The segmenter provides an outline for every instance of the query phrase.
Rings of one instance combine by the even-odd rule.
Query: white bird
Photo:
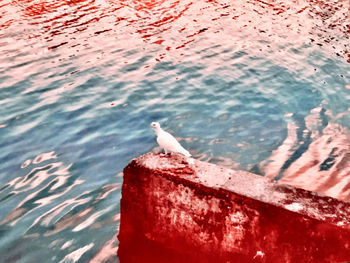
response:
[[[187,150],[183,148],[179,142],[169,133],[163,130],[158,122],[152,122],[150,126],[153,128],[157,136],[157,141],[160,147],[164,149],[165,153],[179,153],[187,157],[191,157],[191,155]]]

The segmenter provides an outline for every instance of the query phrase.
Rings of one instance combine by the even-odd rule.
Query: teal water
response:
[[[176,135],[184,146],[198,159],[264,175],[283,178],[283,172],[307,152],[310,145],[322,136],[326,128],[332,124],[334,135],[350,136],[350,90],[349,37],[346,14],[349,3],[345,1],[331,2],[330,8],[320,1],[233,1],[122,1],[100,0],[62,1],[6,0],[0,2],[0,164],[0,262],[119,262],[116,255],[122,179],[122,170],[131,159],[147,152],[159,150],[149,123],[157,120],[167,130]],[[292,148],[288,148],[288,154],[276,155],[276,150],[287,144],[291,133],[295,134]],[[321,168],[327,171],[336,161],[336,156],[330,155]],[[270,162],[280,163],[279,168],[266,170]],[[346,150],[350,145],[345,141],[336,146]]]

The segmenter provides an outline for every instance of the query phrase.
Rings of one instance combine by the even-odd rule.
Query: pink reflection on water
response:
[[[72,252],[66,255],[61,262],[77,262],[83,255],[84,254],[88,251],[94,247],[94,243],[89,243],[89,244],[85,246],[75,250]]]
[[[34,158],[33,163],[34,164],[38,164],[44,161],[46,161],[52,159],[56,159],[57,157],[57,156],[54,151],[50,151],[52,152],[43,153]]]
[[[288,168],[284,173],[284,175],[280,182],[289,184],[309,190],[347,201],[350,201],[350,131],[347,130],[335,124],[329,124],[324,130],[322,135],[311,143],[307,151]],[[327,166],[332,166],[326,170]]]
[[[150,71],[160,61],[166,60],[173,62],[199,61],[205,64],[208,72],[217,68],[216,62],[221,60],[230,61],[229,53],[213,52],[212,56],[217,56],[216,60],[203,58],[208,51],[202,52],[204,47],[211,47],[217,42],[221,50],[228,48],[235,52],[242,50],[248,51],[251,57],[268,57],[278,64],[294,72],[301,70],[308,76],[314,74],[314,68],[302,60],[309,54],[291,54],[290,49],[283,47],[292,45],[297,49],[304,45],[314,45],[304,52],[313,52],[319,43],[328,54],[336,53],[345,58],[350,55],[348,51],[348,34],[346,16],[341,12],[350,6],[347,1],[330,2],[305,0],[295,1],[291,0],[281,1],[238,0],[233,2],[217,1],[164,0],[144,1],[113,1],[109,0],[91,1],[37,1],[26,0],[5,3],[0,9],[3,15],[0,19],[0,25],[6,26],[4,43],[8,50],[7,57],[11,58],[11,64],[20,66],[11,67],[7,72],[10,77],[6,84],[10,86],[26,78],[30,79],[31,83],[23,93],[27,94],[80,72],[96,67],[102,72],[119,80],[121,77],[137,81]],[[86,82],[90,75],[75,75],[73,82],[63,84],[58,88],[42,92],[40,96],[41,101],[34,104],[28,111],[35,110],[45,105],[53,104],[76,87]],[[140,56],[149,52],[153,54],[139,69],[121,73],[125,65],[137,63]],[[38,125],[42,120],[39,116],[34,122],[15,128],[18,135]],[[80,105],[70,105],[67,110],[77,110],[85,103],[81,100]],[[125,52],[132,49],[137,50],[136,55],[125,56]],[[225,73],[231,75],[240,73],[231,71]],[[13,36],[6,33],[18,33]],[[33,72],[40,74],[33,77]],[[119,51],[112,55],[112,51]],[[112,103],[108,106],[117,105]]]
[[[28,189],[32,189],[36,187],[46,180],[50,177],[65,176],[69,175],[69,170],[71,166],[71,164],[66,166],[61,162],[55,162],[43,166],[35,167],[14,186],[14,189],[19,189],[23,188]]]
[[[113,184],[104,186],[97,197],[92,201],[93,196],[89,196],[90,192],[86,191],[80,194],[79,196],[71,198],[67,198],[57,206],[49,210],[38,217],[31,226],[32,227],[36,225],[49,226],[53,227],[45,233],[45,236],[50,236],[70,228],[73,228],[73,232],[78,232],[88,227],[93,228],[113,223],[113,224],[120,219],[112,218],[107,219],[108,222],[100,222],[98,219],[102,216],[110,211],[113,207],[110,206],[103,210],[95,211],[92,206],[82,209],[77,212],[73,212],[77,208],[90,203],[94,204],[101,201],[107,197],[111,193],[120,189],[121,183]],[[66,194],[76,185],[83,183],[83,180],[76,180],[73,185],[69,186],[64,192]],[[40,199],[41,204],[47,199]]]
[[[57,206],[51,209],[37,218],[33,223],[32,226],[39,224],[45,226],[53,225],[54,224],[62,218],[62,215],[60,218],[59,216],[62,212],[69,213],[67,212],[71,211],[77,207],[83,205],[87,203],[92,199],[90,198],[84,198],[76,197],[78,198],[74,198],[66,199],[64,202]],[[78,214],[82,217],[83,217],[93,210],[90,209],[85,209]],[[78,181],[75,185],[83,183],[82,181]],[[67,227],[68,227],[72,225],[67,225]]]
[[[68,185],[67,184],[70,174],[70,169],[72,164],[65,165],[63,162],[52,162],[58,158],[58,157],[54,151],[43,153],[31,159],[27,159],[21,166],[22,169],[26,169],[32,165],[34,166],[25,176],[16,178],[8,183],[8,187],[12,188],[10,195],[17,194],[15,195],[25,194],[25,198],[16,206],[14,210],[3,219],[1,223],[10,223],[13,227],[22,216],[28,213],[32,213],[36,210],[44,206],[46,206],[68,193],[76,185],[83,183],[83,181],[77,179],[72,183]],[[47,192],[49,194],[42,195],[43,192]],[[45,162],[45,165],[38,165]]]
[[[262,51],[290,43],[316,44],[346,58],[350,58],[348,42],[350,24],[348,19],[349,1],[345,0],[336,1],[292,0],[279,1],[265,0],[239,0],[231,2],[219,1],[197,1],[193,2],[189,0],[119,1],[104,0],[96,1],[87,0],[73,1],[39,1],[24,0],[5,4],[0,8],[10,10],[18,15],[8,20],[9,15],[4,16],[5,24],[17,23],[23,18],[28,20],[29,25],[41,25],[32,29],[34,36],[45,39],[49,44],[48,49],[53,50],[59,49],[68,50],[81,46],[98,44],[102,47],[107,44],[105,37],[112,41],[116,41],[117,46],[128,49],[135,44],[135,47],[144,43],[163,47],[157,59],[161,60],[171,51],[178,55],[184,54],[175,51],[188,47],[194,42],[205,38],[216,39],[216,43],[236,42],[240,45],[248,45],[258,39],[270,42],[257,48]],[[105,36],[99,40],[100,35]]]
[[[303,141],[298,142],[297,135],[297,129],[299,128],[290,122],[288,126],[288,135],[283,144],[276,149],[268,160],[263,162],[261,166],[266,176],[270,178],[279,177],[283,177],[277,182],[288,184],[325,195],[348,201],[350,201],[350,131],[338,124],[331,122],[320,132],[318,130],[321,121],[318,114],[321,110],[318,108],[312,110],[310,114],[306,119],[306,129],[303,135],[313,138],[312,142],[308,146],[306,151],[289,165],[285,170],[282,166],[290,159]]]
[[[100,250],[89,262],[89,263],[93,263],[108,262],[107,260],[109,259],[113,259],[117,253],[118,248],[117,243],[117,238],[113,238],[105,243]]]

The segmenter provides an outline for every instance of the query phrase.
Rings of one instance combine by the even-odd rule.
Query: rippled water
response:
[[[152,150],[157,151],[154,135],[148,126],[151,121],[159,121],[169,131],[177,135],[185,147],[198,159],[253,172],[307,188],[315,185],[308,175],[312,174],[317,180],[329,175],[345,178],[350,176],[350,75],[348,1],[289,0],[285,1],[259,0],[218,1],[162,0],[158,1],[66,0],[5,0],[0,2],[0,212],[0,262],[117,262],[116,250],[123,167],[133,158]],[[332,195],[328,181],[314,189]],[[350,196],[345,187],[341,195],[345,199]],[[331,186],[342,187],[331,181]]]

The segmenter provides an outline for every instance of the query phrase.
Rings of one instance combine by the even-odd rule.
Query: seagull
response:
[[[187,157],[191,157],[191,155],[187,150],[183,148],[179,142],[169,133],[163,130],[158,122],[152,122],[150,126],[153,128],[157,136],[157,141],[160,147],[164,149],[165,153],[179,153]]]

